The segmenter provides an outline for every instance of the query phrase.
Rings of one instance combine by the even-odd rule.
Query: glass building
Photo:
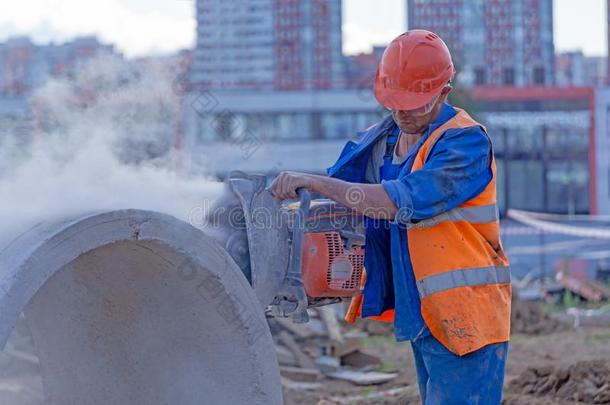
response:
[[[575,214],[604,213],[608,211],[610,196],[600,196],[598,191],[607,190],[597,182],[604,177],[599,174],[601,149],[596,147],[595,110],[595,91],[591,88],[527,87],[480,87],[472,90],[466,98],[454,103],[466,109],[487,128],[494,145],[498,170],[498,197],[502,215],[509,208],[540,212]],[[345,141],[378,121],[389,113],[378,106],[371,93],[359,90],[332,90],[313,92],[209,92],[192,95],[185,103],[187,144],[192,148],[205,147],[209,156],[220,148],[227,152],[215,167],[223,167],[222,172],[240,168],[245,160],[231,157],[230,149],[240,150],[233,145],[264,145],[258,152],[258,160],[250,157],[244,169],[269,172],[271,168],[303,170],[320,173],[334,161]]]
[[[498,193],[501,211],[511,208],[531,211],[568,214],[587,214],[595,211],[595,186],[593,173],[595,168],[594,153],[594,142],[595,132],[593,119],[594,93],[592,88],[478,88],[473,91],[475,101],[473,113],[486,126],[494,144],[498,169]]]

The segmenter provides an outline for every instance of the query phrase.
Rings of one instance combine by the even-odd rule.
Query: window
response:
[[[349,114],[335,113],[330,112],[326,113],[322,113],[320,118],[321,134],[324,138],[331,139],[344,139],[350,136],[350,128],[351,120]]]
[[[542,162],[535,160],[512,160],[507,162],[507,173],[505,173],[505,179],[509,181],[509,186],[506,197],[507,208],[511,208],[528,210],[541,212],[545,210],[543,199],[544,181],[543,174],[544,176]]]
[[[478,67],[474,69],[475,81],[475,85],[479,86],[487,84],[486,83],[486,73],[484,68],[482,67]]]
[[[544,67],[539,66],[534,68],[533,75],[534,84],[542,85],[545,84],[545,71]]]
[[[510,67],[508,68],[504,68],[503,71],[503,84],[506,85],[514,85],[515,83],[515,72],[514,68]]]
[[[569,155],[581,159],[588,159],[589,145],[589,135],[587,129],[565,125],[560,126],[549,126],[546,132],[546,151],[547,155],[554,159],[563,160]]]
[[[521,126],[511,128],[506,131],[506,152],[511,154],[513,156],[526,156],[530,158],[533,158],[542,152],[543,146],[543,139],[544,133],[542,127],[538,126]]]
[[[548,190],[548,207],[546,207],[546,211],[557,213],[566,214],[574,213],[583,214],[588,213],[589,209],[589,178],[588,163],[569,159],[565,161],[551,162],[546,173],[546,179]]]

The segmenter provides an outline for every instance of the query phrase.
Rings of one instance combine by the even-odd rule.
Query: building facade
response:
[[[24,142],[31,138],[33,134],[50,121],[42,119],[38,106],[30,98],[32,92],[46,83],[49,78],[74,75],[86,63],[92,58],[102,53],[114,53],[114,47],[102,44],[94,37],[81,37],[65,43],[42,45],[34,44],[28,37],[14,37],[0,44],[0,142],[6,134],[17,134],[20,140]]]
[[[385,46],[374,46],[371,52],[352,55],[347,55],[344,57],[345,63],[345,70],[346,88],[364,88],[369,89],[373,87],[377,68],[385,50]]]
[[[597,213],[605,215],[610,215],[610,88],[607,87],[603,88],[597,88],[595,94],[595,138],[594,153],[596,165],[591,175],[596,177]]]
[[[42,85],[50,77],[74,74],[82,65],[95,56],[101,53],[114,53],[113,46],[100,44],[95,37],[81,37],[65,43],[60,44],[38,45],[31,42],[29,38],[23,37],[17,37],[0,44],[0,96],[19,97],[26,95],[34,89]]]
[[[606,22],[607,44],[606,67],[606,77],[605,84],[608,85],[610,84],[610,62],[607,60],[610,59],[610,0],[606,0]]]
[[[580,51],[574,52],[567,52],[556,54],[555,59],[555,73],[556,85],[560,87],[604,86],[606,82],[607,62],[607,57],[586,56]]]
[[[508,208],[563,214],[610,214],[610,157],[610,91],[588,87],[537,87],[524,88],[508,87],[478,87],[471,90],[468,100],[455,100],[456,105],[464,107],[486,126],[494,144],[498,169],[498,199],[502,215]],[[379,107],[370,91],[353,89],[310,92],[206,91],[191,96],[185,106],[186,149],[193,152],[195,156],[210,163],[210,170],[221,174],[233,169],[268,172],[280,170],[302,170],[321,173],[335,159],[346,139],[357,138],[358,132],[381,120],[388,113]]]
[[[232,170],[275,174],[282,170],[298,170],[320,174],[335,161],[347,139],[356,139],[358,133],[380,120],[388,112],[380,109],[371,92],[367,90],[284,91],[204,90],[191,94],[184,101],[184,149],[189,155],[187,161],[193,162],[195,169],[206,168],[206,172],[222,177]]]
[[[530,211],[563,214],[586,214],[599,212],[600,198],[598,191],[597,169],[599,152],[596,147],[595,90],[589,87],[558,88],[552,87],[509,88],[505,87],[480,87],[473,90],[472,95],[475,101],[474,114],[485,124],[494,144],[498,168],[498,194],[501,211],[512,208]]]
[[[553,9],[552,0],[407,0],[407,25],[409,29],[421,28],[436,32],[443,38],[453,53],[458,71],[460,83],[466,86],[495,85],[524,87],[534,85],[553,85],[554,78]]]
[[[198,0],[196,4],[197,10],[197,38],[191,80],[193,87],[211,89],[246,89],[291,90],[326,89],[343,87],[343,72],[341,20],[341,0],[317,0],[309,1],[287,0],[242,0],[229,2],[217,0]]]

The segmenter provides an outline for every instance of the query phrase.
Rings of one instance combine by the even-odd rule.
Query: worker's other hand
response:
[[[302,188],[312,189],[313,176],[305,173],[291,172],[285,171],[287,172],[282,172],[276,177],[271,186],[270,191],[275,198],[281,201],[290,198],[297,198],[297,189]]]

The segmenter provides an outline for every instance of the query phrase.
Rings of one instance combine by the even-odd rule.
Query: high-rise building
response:
[[[35,46],[28,38],[22,37],[17,38],[12,38],[0,45],[0,93],[3,95],[14,96],[18,96],[22,95],[37,85],[40,80],[42,75],[36,73],[36,71],[44,70],[48,64],[40,55]],[[35,65],[40,69],[34,69]]]
[[[443,38],[453,53],[461,83],[467,86],[502,85],[522,87],[536,85],[552,85],[554,80],[553,6],[551,0],[407,0],[407,25],[410,29],[419,28],[428,29],[437,33]]]
[[[99,43],[95,37],[80,37],[66,43],[58,44],[39,45],[32,43],[30,39],[26,37],[9,38],[6,42],[0,43],[0,96],[23,96],[42,84],[50,77],[54,76],[69,75],[73,73],[89,60],[99,54],[115,52],[113,46]]]
[[[556,54],[555,59],[555,79],[556,85],[560,87],[583,86],[587,83],[585,75],[585,57],[581,51],[577,51],[573,52],[565,52]]]
[[[560,87],[581,86],[603,86],[606,82],[607,62],[607,58],[603,56],[586,56],[580,51],[573,51],[556,54],[555,61],[555,77],[556,85]]]
[[[608,52],[607,54],[607,58],[610,59],[610,0],[607,0],[606,5],[606,22],[607,44],[608,49],[607,47]],[[605,83],[606,85],[610,84],[610,62],[606,62],[606,76]]]
[[[385,46],[374,46],[371,52],[345,56],[345,67],[346,87],[351,88],[366,89],[364,88],[372,89],[374,85],[374,81],[378,65],[382,57],[385,50]]]
[[[201,88],[226,89],[268,89],[281,90],[326,89],[340,87],[343,80],[341,17],[341,0],[315,0],[309,1],[287,0],[238,0],[229,2],[218,0],[197,0],[197,40],[191,77],[192,85]]]

